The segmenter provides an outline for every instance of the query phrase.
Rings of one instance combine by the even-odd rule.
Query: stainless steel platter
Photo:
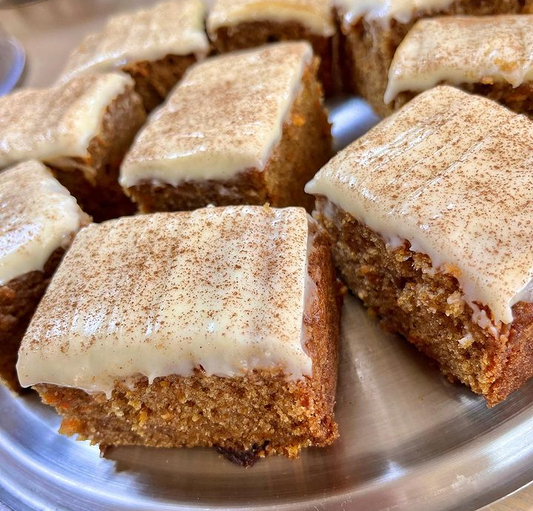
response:
[[[462,511],[478,509],[533,481],[533,382],[511,396],[507,401],[489,411],[482,400],[461,386],[448,383],[431,363],[403,340],[383,332],[355,298],[348,296],[343,311],[342,350],[336,412],[342,438],[329,449],[307,449],[297,461],[275,458],[259,461],[251,470],[234,466],[210,449],[174,450],[133,447],[111,449],[102,458],[97,447],[58,435],[59,420],[53,410],[42,405],[33,393],[19,399],[0,388],[0,500],[14,510],[160,510],[229,508],[242,509],[393,511]],[[329,104],[338,149],[367,130],[377,121],[367,106],[357,98],[340,98]],[[85,22],[67,28],[60,15],[50,18],[46,31],[42,28],[43,19],[31,11],[26,16],[40,31],[30,40],[31,26],[17,26],[20,15],[10,15],[18,37],[28,44],[35,59],[39,41],[54,39],[54,22],[60,34],[68,33],[75,42],[106,8],[101,1],[94,3],[97,14]],[[76,11],[75,0],[51,0],[32,8],[61,6],[65,15]],[[37,72],[43,65],[35,62],[30,74],[32,85],[52,81]],[[61,59],[66,54],[64,37],[55,42]],[[54,61],[50,65],[56,70],[63,63]],[[123,3],[110,1],[105,5],[116,6]],[[0,10],[0,23],[7,19]]]

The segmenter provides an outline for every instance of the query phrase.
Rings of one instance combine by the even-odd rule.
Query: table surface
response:
[[[83,34],[92,31],[101,26],[107,15],[112,12],[129,9],[154,2],[154,0],[97,0],[85,1],[59,0],[47,0],[20,8],[0,10],[0,26],[20,40],[26,50],[28,64],[20,85],[36,87],[48,86],[58,77],[71,50],[79,41]],[[533,484],[529,486],[502,500],[484,508],[483,511],[533,511]],[[0,503],[0,509],[4,508]]]

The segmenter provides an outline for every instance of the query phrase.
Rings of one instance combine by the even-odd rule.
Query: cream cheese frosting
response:
[[[457,278],[467,302],[489,307],[495,322],[512,323],[512,306],[519,301],[533,302],[531,282],[533,278],[533,187],[531,183],[531,170],[533,163],[533,130],[530,119],[513,113],[488,99],[470,95],[451,87],[441,86],[422,93],[398,112],[381,123],[330,161],[305,188],[308,193],[324,196],[381,235],[392,247],[406,240],[411,244],[411,250],[429,255],[436,270],[452,271]]]
[[[313,54],[310,45],[304,42],[270,44],[258,49],[219,56],[192,67],[171,94],[162,108],[152,114],[147,124],[138,135],[121,168],[120,183],[126,188],[144,181],[160,182],[176,186],[184,180],[209,179],[226,179],[246,169],[264,170],[272,151],[281,138],[284,121],[301,86],[301,80],[305,69],[311,62]]]
[[[54,251],[61,247],[65,248],[70,242],[72,237],[86,220],[86,216],[79,207],[76,201],[62,185],[54,178],[46,167],[35,161],[27,161],[0,173],[0,287],[12,280],[33,271],[42,271],[46,263]]]
[[[327,37],[332,36],[335,32],[330,2],[329,0],[277,0],[273,1],[265,0],[217,0],[208,16],[207,27],[211,37],[216,37],[216,31],[223,27],[231,27],[244,22],[259,21],[288,22],[296,22],[306,27],[313,33]]]
[[[88,75],[77,77],[66,83],[47,89],[28,89],[18,91],[0,98],[0,168],[25,160],[32,159],[47,161],[63,157],[87,157],[89,144],[92,138],[99,133],[103,116],[107,107],[128,87],[133,87],[133,81],[128,76],[120,74],[104,74],[100,75]]]
[[[163,213],[126,217],[87,227],[79,233],[57,272],[31,323],[22,343],[17,366],[18,375],[22,386],[47,383],[110,393],[116,379],[125,379],[142,374],[151,379],[172,374],[190,376],[198,368],[208,375],[239,376],[253,370],[282,370],[288,379],[299,379],[312,373],[312,362],[303,345],[303,324],[309,228],[307,213],[301,208],[274,209],[258,206],[236,206],[224,208],[205,208],[191,212]]]
[[[393,19],[401,23],[409,23],[418,12],[423,11],[434,11],[446,8],[455,0],[332,0],[341,16],[344,24],[349,25],[362,18],[372,21],[378,21],[386,25]]]
[[[400,92],[407,91],[419,92],[430,88],[444,81],[449,84],[506,82],[516,87],[533,78],[533,15],[503,15],[486,17],[470,17],[454,16],[420,20],[412,28],[397,50],[390,68],[388,86],[384,99],[386,103],[391,102]]]
[[[193,54],[200,58],[205,57],[209,50],[209,43],[204,29],[205,7],[201,0],[174,0],[158,4],[152,8],[121,14],[110,19],[102,31],[87,36],[71,55],[60,80],[63,81],[81,73],[111,71],[132,62],[158,60],[168,55],[186,55]]]

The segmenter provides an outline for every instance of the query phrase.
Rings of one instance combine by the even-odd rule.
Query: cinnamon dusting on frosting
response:
[[[142,374],[151,378],[172,374],[189,375],[200,366],[208,375],[235,376],[255,369],[282,370],[290,380],[311,374],[311,361],[302,344],[308,234],[308,217],[302,208],[273,209],[254,206],[237,206],[224,208],[206,208],[191,212],[165,213],[127,217],[88,227],[81,231],[57,272],[30,325],[19,352],[18,375],[23,386],[47,383],[83,388],[88,391],[111,391],[114,380]]]
[[[285,118],[300,87],[304,70],[311,63],[312,49],[307,42],[294,42],[269,45],[256,49],[219,56],[192,67],[161,108],[153,114],[145,128],[141,131],[122,165],[120,182],[126,188],[145,180],[175,185],[186,179],[223,179],[250,168],[263,170],[273,149],[281,137]]]
[[[209,49],[209,43],[204,28],[205,6],[201,0],[172,0],[160,3],[151,8],[120,14],[110,19],[107,24],[100,32],[87,36],[71,55],[60,81],[64,81],[76,75],[89,72],[107,72],[133,62],[148,60],[153,61],[161,59],[168,55],[185,55],[194,54],[199,58],[205,57]]]
[[[56,249],[65,246],[86,220],[86,216],[79,207],[76,201],[62,185],[53,177],[48,169],[36,161],[28,161],[0,173],[0,286],[27,273],[34,271],[42,271],[49,258]]]
[[[91,140],[99,131],[102,118],[109,104],[125,91],[127,87],[133,87],[133,81],[128,76],[120,74],[82,75],[64,84],[45,89],[23,89],[0,98],[0,168],[23,160],[32,159],[47,161],[63,157],[88,157],[87,149]]]
[[[494,323],[511,323],[513,319],[511,307],[519,301],[533,301],[531,282],[533,278],[533,189],[531,185],[531,170],[533,163],[533,131],[531,121],[524,116],[515,114],[487,99],[467,94],[451,87],[441,86],[421,94],[394,115],[386,119],[331,160],[305,188],[308,193],[323,195],[387,239],[403,239],[410,242],[411,250],[428,254],[435,268],[442,271],[452,268],[467,301],[489,309]]]
[[[389,71],[389,81],[384,100],[389,104],[400,92],[407,91],[419,92],[430,88],[443,81],[453,84],[470,83],[482,83],[489,84],[505,81],[516,87],[533,78],[533,15],[502,15],[477,17],[453,16],[419,20],[410,31],[397,50]]]

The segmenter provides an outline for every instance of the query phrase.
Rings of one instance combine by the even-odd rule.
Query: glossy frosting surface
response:
[[[307,273],[308,217],[302,208],[272,209],[259,206],[237,206],[224,208],[206,208],[191,212],[165,213],[128,217],[92,225],[81,231],[59,269],[38,309],[23,341],[17,368],[22,386],[43,382],[109,393],[115,379],[123,379],[140,374],[153,378],[172,374],[191,375],[195,368],[202,368],[207,375],[238,376],[254,369],[282,369],[290,380],[311,374],[311,360],[302,345],[305,282]]]
[[[71,55],[61,78],[62,81],[78,74],[89,72],[104,72],[113,70],[131,62],[158,60],[168,55],[183,55],[194,54],[198,57],[204,57],[209,49],[209,43],[204,29],[205,7],[201,0],[173,0],[160,3],[149,9],[123,13],[112,18],[100,32],[87,36]]]
[[[452,4],[454,0],[333,0],[333,2],[340,13],[344,22],[348,24],[356,22],[359,18],[364,18],[368,20],[376,20],[387,24],[393,19],[403,23],[407,23],[411,21],[418,11],[439,9],[443,9]]]
[[[27,161],[0,173],[0,286],[29,272],[43,270],[45,264],[54,251],[58,248],[67,246],[86,218],[76,201],[62,185],[55,179],[47,168],[35,161]]]
[[[103,75],[88,75],[77,77],[62,85],[58,85],[48,89],[24,89],[0,98],[0,168],[23,160],[34,159],[45,161],[63,157],[84,157],[88,155],[87,149],[90,141],[99,131],[104,113],[109,104],[128,88],[134,85],[130,77],[120,74],[107,74]]]
[[[217,0],[209,15],[207,24],[209,32],[214,35],[218,28],[234,26],[244,22],[257,21],[290,22],[297,22],[308,28],[311,32],[325,36],[330,36],[334,34],[335,28],[333,23],[331,7],[329,0],[277,0],[273,1],[265,0]]]
[[[445,17],[419,20],[410,31],[397,50],[390,68],[388,86],[385,96],[385,103],[392,101],[398,93],[405,91],[419,92],[430,88],[443,81],[451,84],[509,82],[514,88],[533,78],[533,15],[504,15],[485,17]]]
[[[466,300],[488,306],[495,321],[513,322],[511,306],[519,301],[533,302],[533,290],[531,283],[533,276],[533,187],[531,183],[531,170],[533,163],[533,130],[530,119],[515,114],[487,99],[470,95],[451,87],[442,86],[423,93],[333,158],[305,188],[310,193],[323,195],[378,233],[393,247],[407,239],[411,244],[411,250],[429,254],[436,269],[456,274]]]
[[[121,168],[120,183],[127,188],[143,181],[161,182],[177,186],[182,180],[206,179],[225,179],[247,169],[264,170],[272,150],[281,138],[284,121],[296,95],[300,89],[303,72],[312,59],[312,50],[307,42],[273,44],[257,49],[215,57],[192,67],[161,108],[152,114],[147,124],[137,137]]]

